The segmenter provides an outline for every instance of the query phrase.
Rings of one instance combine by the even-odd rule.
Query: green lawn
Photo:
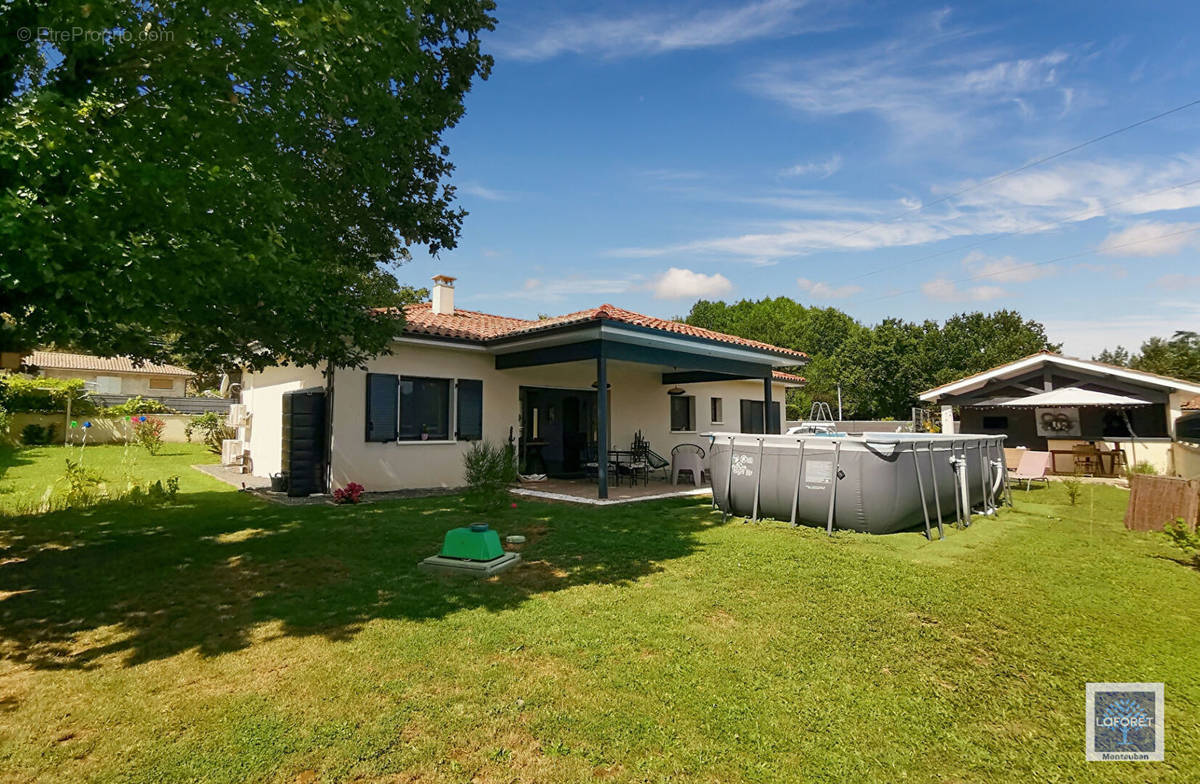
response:
[[[685,500],[600,509],[523,502],[491,518],[501,532],[525,532],[527,565],[490,582],[443,582],[418,574],[416,561],[436,551],[444,530],[471,520],[454,497],[337,507],[282,507],[257,501],[183,466],[208,459],[196,447],[169,445],[159,459],[141,458],[141,470],[156,477],[183,473],[183,491],[173,508],[112,506],[0,521],[0,779],[57,781],[676,782],[949,782],[1194,781],[1200,760],[1200,571],[1182,565],[1162,537],[1123,530],[1124,490],[1086,487],[1079,507],[1067,507],[1061,486],[1014,493],[1019,506],[931,544],[915,533],[876,537],[722,519],[701,501]],[[1167,763],[1083,763],[1085,682],[1165,681]],[[37,488],[59,473],[61,448],[4,455],[0,487]],[[90,451],[96,465],[118,465],[119,447]]]

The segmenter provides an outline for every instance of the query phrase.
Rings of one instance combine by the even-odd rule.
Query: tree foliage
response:
[[[364,0],[234,3],[91,3],[15,0],[0,15],[0,322],[4,344],[26,347],[50,343],[162,361],[183,357],[203,367],[242,362],[258,367],[280,361],[353,365],[384,348],[395,333],[395,312],[370,309],[402,303],[403,291],[389,271],[416,245],[435,253],[455,246],[465,212],[455,206],[444,132],[463,117],[463,98],[475,79],[488,77],[493,60],[480,49],[479,32],[493,28],[492,0],[430,0],[418,3]]]
[[[1106,349],[1094,358],[1099,361],[1190,381],[1200,381],[1200,333],[1192,331],[1176,331],[1171,338],[1151,337],[1142,344],[1139,353],[1133,354],[1122,346],[1117,346],[1114,350]]]
[[[1050,343],[1042,325],[1007,309],[988,314],[978,312],[955,315],[941,324],[931,320],[920,323],[888,318],[873,326],[864,325],[837,309],[803,305],[785,297],[755,301],[745,300],[734,303],[698,301],[686,319],[687,323],[806,352],[812,358],[807,366],[798,371],[808,379],[808,386],[789,395],[789,419],[806,416],[813,401],[826,401],[836,408],[837,387],[840,383],[844,416],[857,418],[908,417],[920,391],[1047,349],[1056,350],[1060,347]]]

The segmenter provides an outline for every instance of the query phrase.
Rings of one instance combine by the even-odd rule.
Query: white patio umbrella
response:
[[[1085,389],[1077,387],[1065,387],[997,404],[998,407],[1017,408],[1050,407],[1102,407],[1121,408],[1152,405],[1152,402],[1139,398]]]
[[[1151,401],[1134,397],[1090,390],[1076,387],[1061,388],[1001,403],[996,407],[1015,408],[1058,407],[1102,407],[1119,409],[1131,438],[1132,464],[1136,466],[1136,435],[1125,409],[1131,407],[1153,405]]]

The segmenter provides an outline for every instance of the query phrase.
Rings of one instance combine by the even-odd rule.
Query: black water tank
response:
[[[326,460],[325,447],[325,419],[326,413],[324,388],[316,387],[283,393],[282,448],[282,471],[288,475],[288,495],[294,497],[323,492]]]

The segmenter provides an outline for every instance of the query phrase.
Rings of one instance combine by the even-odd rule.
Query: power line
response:
[[[994,276],[1009,274],[1015,271],[1039,267],[1096,254],[1098,249],[1089,250],[1061,256],[1047,260],[1025,264],[985,273],[978,274],[950,281],[955,284],[968,282]],[[1192,228],[1119,244],[1106,246],[1105,250],[1116,250],[1145,243],[1193,233],[1200,231],[1200,225]],[[863,300],[858,304],[863,304],[917,292],[918,288],[893,292],[867,300]]]
[[[1091,213],[1097,213],[1094,217],[1098,217],[1115,207],[1140,199],[1176,190],[1200,183],[1200,177],[1177,185],[1140,193],[1125,199],[1096,207],[1091,207],[1061,219],[1044,223],[1028,228],[1001,233],[974,243],[936,252],[904,261],[882,266],[873,270],[845,280],[848,283],[901,267],[908,266],[942,256],[976,248],[1003,238],[1038,232],[1051,227],[1072,222]]]
[[[916,205],[893,216],[857,229],[838,238],[835,243],[865,232],[882,224],[891,222],[905,216],[986,186],[1006,178],[1062,157],[1118,135],[1200,104],[1200,98],[1132,123],[1010,170],[1001,173],[977,183],[947,194],[934,200]]]

